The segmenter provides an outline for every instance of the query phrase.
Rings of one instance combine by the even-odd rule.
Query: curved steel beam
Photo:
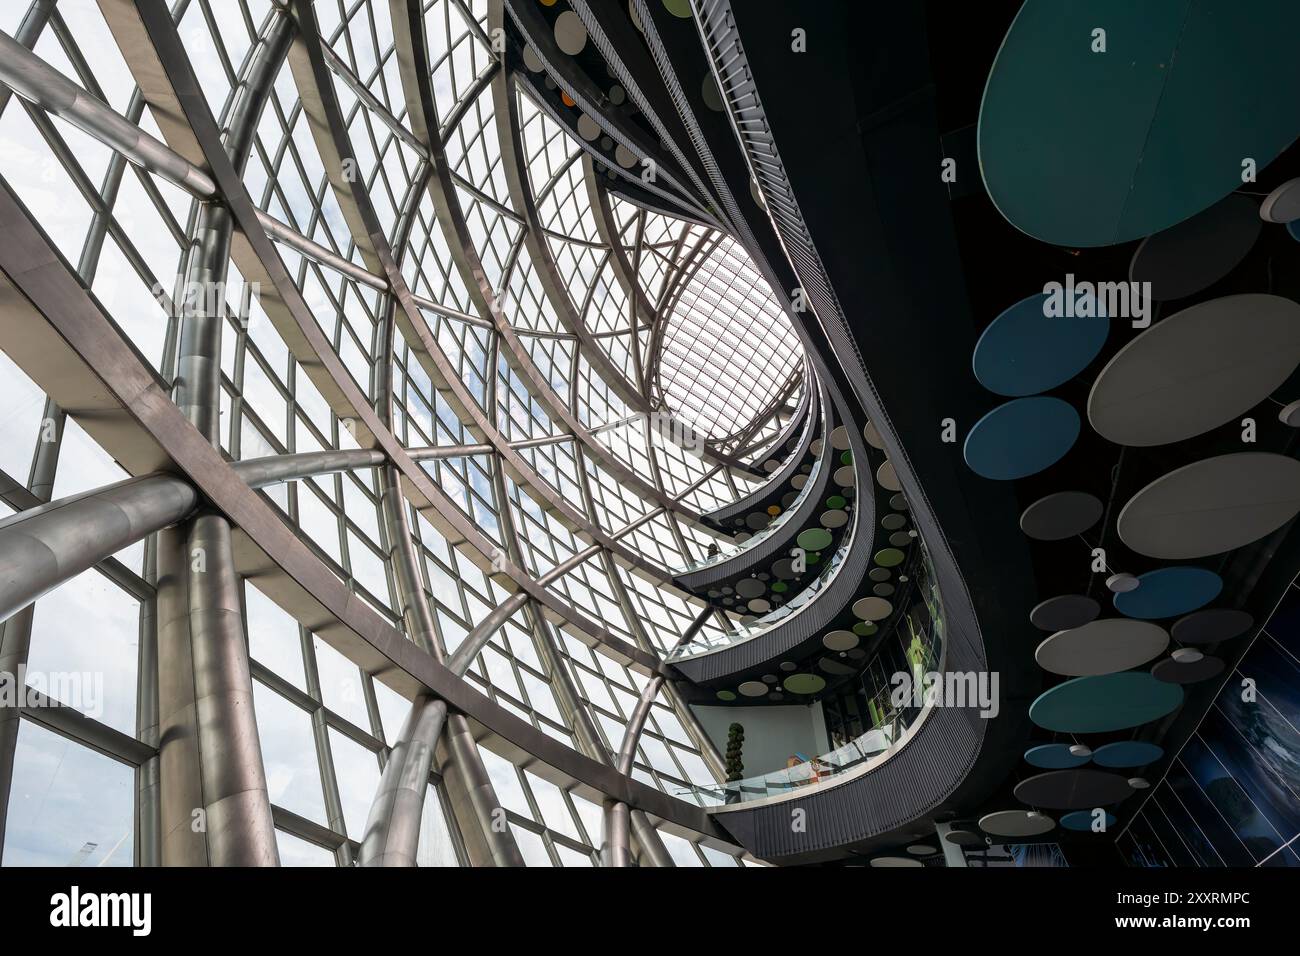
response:
[[[423,347],[414,351],[428,373],[447,390],[444,397],[476,435],[494,446],[502,464],[520,487],[571,531],[616,553],[622,563],[659,584],[671,582],[671,573],[611,537],[588,516],[571,507],[511,445],[472,395],[439,345],[413,300],[363,184],[358,177],[347,178],[343,171],[356,162],[319,42],[312,3],[296,0],[293,9],[300,27],[289,56],[300,99],[328,177],[359,249],[371,270],[384,274],[399,306],[398,321],[409,342]],[[439,139],[425,142],[435,174],[426,179],[452,255],[480,312],[494,321],[499,334],[506,325],[479,258],[456,195]],[[546,381],[534,366],[536,382]],[[401,29],[394,23],[395,42]],[[409,23],[409,13],[400,19]],[[411,40],[411,48],[422,45]]]
[[[641,43],[635,36],[631,20],[615,7],[607,5],[597,8],[585,0],[575,0],[571,5],[586,29],[590,40],[603,57],[611,74],[617,78],[631,100],[640,110],[661,141],[680,165],[700,194],[712,201],[717,198],[704,181],[697,166],[702,156],[690,157],[679,147],[683,133],[689,133],[679,122],[675,129],[668,129],[666,115],[670,120],[678,118],[666,110],[660,96],[653,102],[639,79],[651,77],[653,64],[642,51]],[[630,56],[637,57],[636,70],[630,69],[622,57],[625,52]]]
[[[543,291],[562,325],[577,339],[583,354],[605,383],[633,410],[644,415],[653,411],[644,394],[615,366],[578,313],[547,244],[527,172],[514,87],[514,71],[502,69],[493,84],[494,107],[503,171],[513,204],[522,211],[524,228],[519,240],[527,250]],[[700,514],[665,493],[661,486],[644,480],[613,454],[576,418],[568,402],[554,393],[547,378],[536,367],[512,326],[502,318],[499,330],[512,365],[529,383],[554,417],[559,419],[621,483],[698,525],[701,520]],[[500,0],[489,5],[490,16],[500,14]],[[653,461],[653,450],[646,451]]]
[[[613,635],[558,595],[537,586],[532,576],[509,561],[502,561],[497,548],[406,454],[398,441],[381,423],[319,327],[261,225],[257,211],[225,153],[220,135],[168,14],[150,4],[126,11],[113,4],[103,11],[171,147],[184,156],[206,160],[233,215],[237,230],[230,253],[246,280],[261,285],[263,308],[301,367],[341,421],[350,421],[358,444],[379,447],[401,472],[403,493],[443,536],[508,591],[527,590],[555,619],[565,621],[577,638],[609,655],[651,672],[657,662]],[[39,363],[40,356],[28,354],[29,361]]]
[[[576,338],[599,376],[634,411],[648,413],[651,409],[644,395],[613,363],[605,349],[601,348],[575,309],[550,249],[544,238],[536,201],[531,188],[523,148],[512,67],[508,60],[493,81],[494,116],[501,157],[501,166],[513,205],[521,213],[523,228],[521,238],[547,299],[563,327]],[[501,0],[494,0],[489,6],[489,22],[495,29],[502,26]],[[559,406],[571,416],[566,403],[560,401]]]
[[[513,24],[537,55],[546,72],[574,101],[578,109],[592,119],[606,135],[642,160],[648,159],[655,164],[656,175],[652,181],[636,180],[639,187],[694,210],[700,219],[716,228],[722,228],[711,209],[713,198],[706,191],[696,195],[681,179],[697,179],[689,166],[675,171],[676,161],[661,151],[656,143],[630,123],[615,123],[610,117],[619,114],[620,108],[605,104],[607,97],[573,61],[558,49],[552,28],[533,3],[509,3],[507,7]],[[632,175],[616,163],[608,165],[619,175],[632,180]],[[589,156],[595,151],[576,135],[573,140],[583,144]],[[659,187],[658,180],[662,180],[675,190],[675,194]],[[607,164],[609,157],[601,157]]]
[[[652,411],[644,395],[615,366],[604,349],[596,342],[574,305],[547,243],[542,239],[543,232],[527,173],[512,71],[502,68],[493,83],[494,110],[503,171],[512,202],[522,212],[524,228],[518,241],[526,248],[544,293],[563,326],[576,337],[583,355],[606,384],[635,411],[646,416]],[[622,485],[697,525],[703,526],[701,515],[666,493],[660,483],[645,481],[601,443],[577,418],[567,400],[554,393],[548,378],[539,371],[515,331],[503,315],[494,310],[493,319],[499,318],[498,332],[511,365],[528,382],[553,417],[558,419]],[[495,29],[502,26],[501,0],[489,4],[489,22]],[[689,555],[688,544],[671,517],[668,524],[683,555]],[[653,464],[655,456],[646,428],[646,456]]]
[[[474,689],[391,626],[352,591],[264,499],[249,488],[212,445],[187,422],[156,380],[31,222],[11,192],[0,183],[0,229],[10,240],[0,245],[0,336],[14,361],[75,418],[84,411],[87,431],[129,471],[182,470],[201,494],[240,528],[233,542],[237,565],[276,603],[362,669],[410,699],[428,692],[468,718],[487,746],[516,760],[532,757],[531,771],[597,802],[613,795],[661,820],[674,832],[705,835],[719,846],[716,829],[702,810],[631,779],[553,739]],[[602,651],[646,674],[658,672],[657,658],[611,636]],[[160,629],[169,613],[159,608]]]

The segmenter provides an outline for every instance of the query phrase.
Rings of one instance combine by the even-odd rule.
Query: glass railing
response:
[[[822,466],[822,458],[817,458],[808,474],[807,480],[792,504],[762,529],[751,534],[745,541],[724,547],[720,550],[688,564],[674,573],[677,575],[688,574],[726,561],[752,549],[782,528],[798,510],[800,506],[813,489],[816,478]]]
[[[769,773],[726,783],[679,789],[678,795],[693,796],[704,805],[727,805],[789,794],[839,775],[888,751],[894,746],[904,729],[898,717],[891,721],[873,729],[837,749],[807,761]]]
[[[698,635],[689,643],[673,650],[666,659],[670,662],[696,657],[747,641],[762,634],[779,625],[801,612],[817,599],[833,582],[851,551],[856,532],[856,522],[850,524],[850,532],[822,569],[817,578],[801,590],[785,604],[765,614],[755,621],[724,632],[705,632]]]

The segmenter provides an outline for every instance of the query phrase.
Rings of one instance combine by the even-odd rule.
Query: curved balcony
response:
[[[911,740],[934,709],[930,700],[917,707],[909,702],[894,703],[890,684],[875,687],[870,695],[874,726],[863,733],[830,751],[800,763],[773,771],[711,786],[697,786],[677,791],[707,805],[728,806],[809,793],[808,788],[826,784],[842,776],[865,772],[879,765]],[[943,672],[946,661],[946,647],[942,604],[928,556],[921,545],[921,558],[914,563],[916,570],[910,591],[921,599],[912,607],[925,609],[922,624],[927,640],[915,646],[930,648],[930,653],[911,660],[911,679],[920,687],[927,671]]]
[[[832,460],[835,453],[828,439],[833,421],[828,414],[824,420],[827,426],[823,434],[822,448],[795,500],[773,520],[745,540],[691,564],[675,576],[675,583],[682,588],[694,591],[714,585],[746,572],[759,563],[773,557],[791,544],[793,537],[815,517],[818,505],[825,493],[833,468]],[[793,454],[788,465],[791,476],[806,457],[807,447],[811,442],[813,416],[809,415],[805,432],[806,446],[801,439],[803,453]],[[773,492],[770,487],[759,500],[769,497]]]
[[[842,856],[845,848],[905,825],[940,806],[963,781],[980,754],[987,723],[976,706],[944,706],[942,700],[927,700],[922,707],[890,715],[854,741],[793,767],[694,792],[694,798],[707,804],[714,820],[739,843],[764,860],[785,863],[810,863]],[[981,673],[986,666],[978,633],[958,581],[942,559],[932,566],[926,561],[926,600],[940,645],[937,673]],[[805,812],[806,830],[795,835],[789,825],[792,800]],[[958,607],[948,608],[940,602],[939,594],[962,594]]]
[[[791,480],[810,449],[816,430],[816,424],[819,417],[829,417],[829,406],[821,389],[815,393],[810,389],[805,389],[798,410],[791,420],[787,433],[779,437],[772,447],[779,447],[789,440],[790,435],[802,420],[803,427],[799,433],[796,445],[780,468],[750,494],[742,497],[712,512],[707,513],[704,518],[722,525],[761,506],[771,497],[774,488],[782,487]],[[809,364],[806,374],[812,373]]]
[[[856,595],[871,560],[871,544],[877,509],[875,495],[865,490],[874,487],[871,464],[861,431],[848,428],[849,446],[858,478],[856,499],[848,532],[815,579],[785,604],[752,623],[721,634],[703,635],[675,650],[667,660],[684,678],[697,684],[719,680],[785,655],[788,651],[816,634],[843,612]]]

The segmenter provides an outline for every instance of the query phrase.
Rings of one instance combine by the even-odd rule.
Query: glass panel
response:
[[[126,867],[134,862],[134,769],[90,750],[26,720],[20,720],[4,845],[3,865],[68,867],[95,866]]]
[[[376,755],[349,738],[331,728],[329,732],[330,746],[348,835],[357,840],[362,837],[369,812],[380,778],[380,772]]]
[[[82,573],[40,600],[35,609],[26,684],[130,736],[135,736],[140,602],[93,569]]]
[[[271,802],[321,824],[327,823],[322,787],[310,715],[258,681],[254,681],[254,704]]]
[[[424,867],[454,867],[459,865],[454,846],[437,788],[431,785],[427,791],[423,807],[419,845],[417,853],[417,865]]]
[[[281,863],[283,867],[332,867],[337,864],[333,852],[282,830],[276,829],[276,837]]]

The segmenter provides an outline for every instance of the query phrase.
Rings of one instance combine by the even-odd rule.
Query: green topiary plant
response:
[[[744,730],[742,724],[734,722],[728,727],[728,737],[725,758],[726,783],[731,784],[742,780],[744,776],[744,768],[742,757],[744,738]],[[728,786],[726,790],[725,799],[727,803],[734,803],[739,801],[740,797],[739,788]]]
[[[742,758],[744,739],[744,729],[740,723],[733,722],[728,729],[728,736],[725,759],[726,782],[734,782],[743,779],[744,769]]]

